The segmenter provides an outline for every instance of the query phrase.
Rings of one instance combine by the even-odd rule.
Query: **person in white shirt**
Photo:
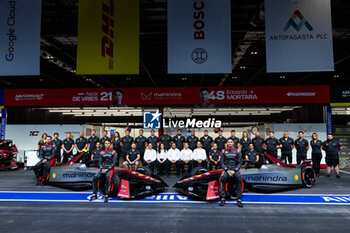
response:
[[[189,144],[187,141],[184,145],[184,149],[181,152],[181,165],[182,173],[188,173],[192,168],[192,161],[193,153],[191,149],[189,149]]]
[[[153,174],[154,172],[155,162],[157,158],[157,155],[156,150],[153,149],[153,147],[152,143],[149,143],[146,150],[145,149],[144,156],[144,164],[142,165],[150,167],[150,168]]]
[[[179,176],[180,176],[181,162],[181,154],[180,150],[176,148],[176,144],[174,143],[172,143],[171,148],[167,153],[167,157],[168,159],[166,168],[167,176],[171,175],[170,174],[170,169],[171,165],[175,165],[176,167],[176,175]]]
[[[207,164],[206,159],[207,159],[206,155],[206,151],[202,148],[202,144],[199,140],[197,143],[197,147],[193,152],[193,168],[200,166],[206,169],[207,169]]]
[[[162,143],[160,143],[159,146],[159,148],[157,152],[157,157],[156,164],[157,170],[158,170],[160,175],[164,175],[164,170],[166,166],[168,160],[167,159],[167,150],[165,149],[165,145]]]

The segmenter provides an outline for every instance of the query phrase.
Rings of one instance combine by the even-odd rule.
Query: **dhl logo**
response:
[[[113,41],[114,37],[114,22],[113,18],[114,14],[114,0],[110,0],[108,5],[104,3],[102,3],[102,29],[103,35],[101,39],[101,54],[102,58],[107,56],[109,58],[108,63],[108,69],[111,70],[114,68],[114,45]]]

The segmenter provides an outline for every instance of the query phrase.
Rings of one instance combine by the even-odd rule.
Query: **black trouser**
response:
[[[157,160],[156,161],[156,166],[160,174],[164,174],[164,171],[167,165],[167,161],[165,161],[161,163]]]
[[[59,151],[55,154],[55,158],[58,163],[62,162],[61,161],[61,153],[59,148]]]
[[[244,149],[242,148],[241,150],[242,158],[245,159],[246,151],[247,153],[248,149]]]
[[[209,171],[213,170],[213,166],[215,169],[219,169],[220,168],[220,164],[219,161],[216,165],[214,162],[210,161],[209,164]]]
[[[319,174],[320,170],[320,163],[322,159],[322,154],[320,153],[313,153],[312,156],[313,169],[315,170],[316,174]]]
[[[181,165],[181,161],[179,160],[174,163],[173,163],[172,162],[168,160],[164,163],[166,163],[166,172],[168,176],[170,173],[170,169],[171,165],[174,164],[176,167],[176,174],[179,175],[180,175]]]
[[[228,183],[228,181],[230,185],[231,182],[236,185],[237,199],[241,199],[243,190],[242,189],[242,178],[240,172],[235,172],[235,174],[231,177],[229,177],[228,173],[224,171],[223,172],[220,177],[220,196],[222,200],[225,200],[226,194],[226,183]]]
[[[297,165],[299,165],[306,159],[306,155],[297,155]]]
[[[206,160],[202,160],[202,162],[200,163],[197,162],[197,160],[193,160],[192,163],[192,168],[194,168],[198,166],[200,166],[206,169],[207,169],[207,164]]]
[[[126,159],[127,151],[122,151],[122,155],[123,161],[128,161]]]
[[[182,174],[185,173],[185,167],[187,164],[188,168],[187,172],[190,172],[192,169],[192,164],[193,166],[192,161],[190,161],[187,163],[186,163],[183,161],[181,161],[181,168]]]
[[[142,162],[146,162],[144,160],[144,155],[145,151],[140,151],[140,159]]]
[[[150,163],[147,163],[146,160],[143,164],[143,166],[146,166],[150,168],[152,172],[153,173],[154,173],[155,163],[155,161],[154,161]]]
[[[37,180],[44,179],[42,180],[46,180],[48,178],[47,176],[49,169],[52,165],[55,160],[55,159],[51,160],[47,160],[47,162],[46,163],[42,163],[42,161],[40,161],[35,165],[33,167],[34,172]]]
[[[69,159],[69,157],[73,155],[73,154],[72,150],[70,153],[66,153],[64,150],[63,154],[63,158],[62,163],[67,163]]]
[[[112,177],[114,173],[113,170],[114,169],[107,171],[108,172],[104,174],[100,171],[94,176],[93,181],[93,194],[97,194],[98,188],[98,182],[100,182],[100,184],[104,183],[105,185],[104,189],[105,195],[109,195],[110,194],[110,190],[112,181]],[[101,186],[100,189],[102,188]]]
[[[292,164],[292,154],[288,152],[289,153],[283,152],[282,151],[281,161],[287,164],[287,163]],[[288,163],[287,161],[288,159]]]
[[[261,151],[257,151],[259,154],[259,162],[264,163],[265,163],[265,156],[263,152]]]

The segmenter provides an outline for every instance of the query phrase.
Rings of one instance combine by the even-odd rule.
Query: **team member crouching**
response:
[[[171,148],[168,152],[167,157],[168,157],[166,169],[167,175],[168,177],[170,174],[170,169],[171,165],[175,165],[176,167],[176,175],[178,176],[180,175],[181,163],[181,159],[180,161],[181,155],[181,154],[180,150],[176,148],[176,144],[174,143],[172,143]]]
[[[210,171],[213,170],[213,166],[216,171],[220,166],[220,164],[221,156],[222,152],[218,150],[218,147],[216,143],[214,143],[213,146],[212,150],[209,153],[209,161],[210,159],[209,165],[209,169]]]
[[[159,149],[157,154],[157,158],[156,162],[157,168],[160,174],[160,175],[164,175],[164,171],[167,163],[167,150],[165,148],[165,144],[161,143],[160,142]]]
[[[242,209],[243,205],[241,199],[243,190],[242,189],[242,179],[241,175],[239,171],[242,164],[242,156],[240,152],[240,151],[233,147],[234,142],[230,138],[227,142],[227,146],[223,151],[223,152],[220,164],[224,170],[220,177],[220,191],[221,201],[219,205],[222,206],[225,204],[226,190],[226,185],[229,181],[233,181],[235,183],[237,191],[237,206],[241,207]]]
[[[134,141],[131,146],[131,149],[127,151],[126,158],[126,160],[123,164],[125,169],[136,170],[137,170],[138,167],[140,163],[140,150],[139,152],[136,148],[136,144]]]
[[[147,148],[144,153],[144,164],[142,165],[150,167],[150,168],[153,174],[154,172],[155,162],[157,158],[157,154],[153,147],[152,143],[149,143]]]
[[[206,154],[205,150],[202,148],[202,144],[199,140],[196,145],[197,145],[197,147],[193,152],[193,168],[200,166],[207,169]]]
[[[251,167],[249,168],[256,167],[256,163],[259,162],[259,154],[258,152],[254,150],[254,146],[251,142],[249,145],[249,150],[247,151],[246,152],[244,156],[245,156],[245,159],[251,161],[252,163],[247,162],[245,165],[246,168]]]
[[[118,158],[117,159],[118,156],[115,150],[111,147],[112,144],[110,139],[105,140],[105,148],[106,149],[101,152],[101,156],[99,161],[99,165],[100,171],[94,176],[93,181],[93,195],[90,199],[90,201],[97,199],[98,183],[98,182],[102,183],[104,183],[100,181],[104,181],[105,185],[105,195],[104,202],[108,202],[108,199],[111,187],[111,183],[114,173],[114,168],[116,165]]]
[[[181,165],[182,173],[188,173],[192,168],[192,163],[193,153],[191,149],[189,149],[189,143],[186,142],[184,145],[184,149],[181,152]]]
[[[57,147],[53,143],[52,145],[52,140],[51,136],[47,136],[46,139],[46,143],[40,147],[39,153],[39,157],[40,161],[33,167],[34,172],[37,179],[37,185],[42,184],[40,185],[45,185],[46,183],[48,178],[49,168],[54,164],[55,160],[55,156]]]

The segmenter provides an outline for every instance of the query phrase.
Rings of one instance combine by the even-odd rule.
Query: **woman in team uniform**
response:
[[[241,146],[241,153],[243,157],[247,154],[246,153],[249,149],[249,145],[251,142],[251,141],[248,136],[248,134],[245,130],[242,134],[242,137],[239,142]]]

